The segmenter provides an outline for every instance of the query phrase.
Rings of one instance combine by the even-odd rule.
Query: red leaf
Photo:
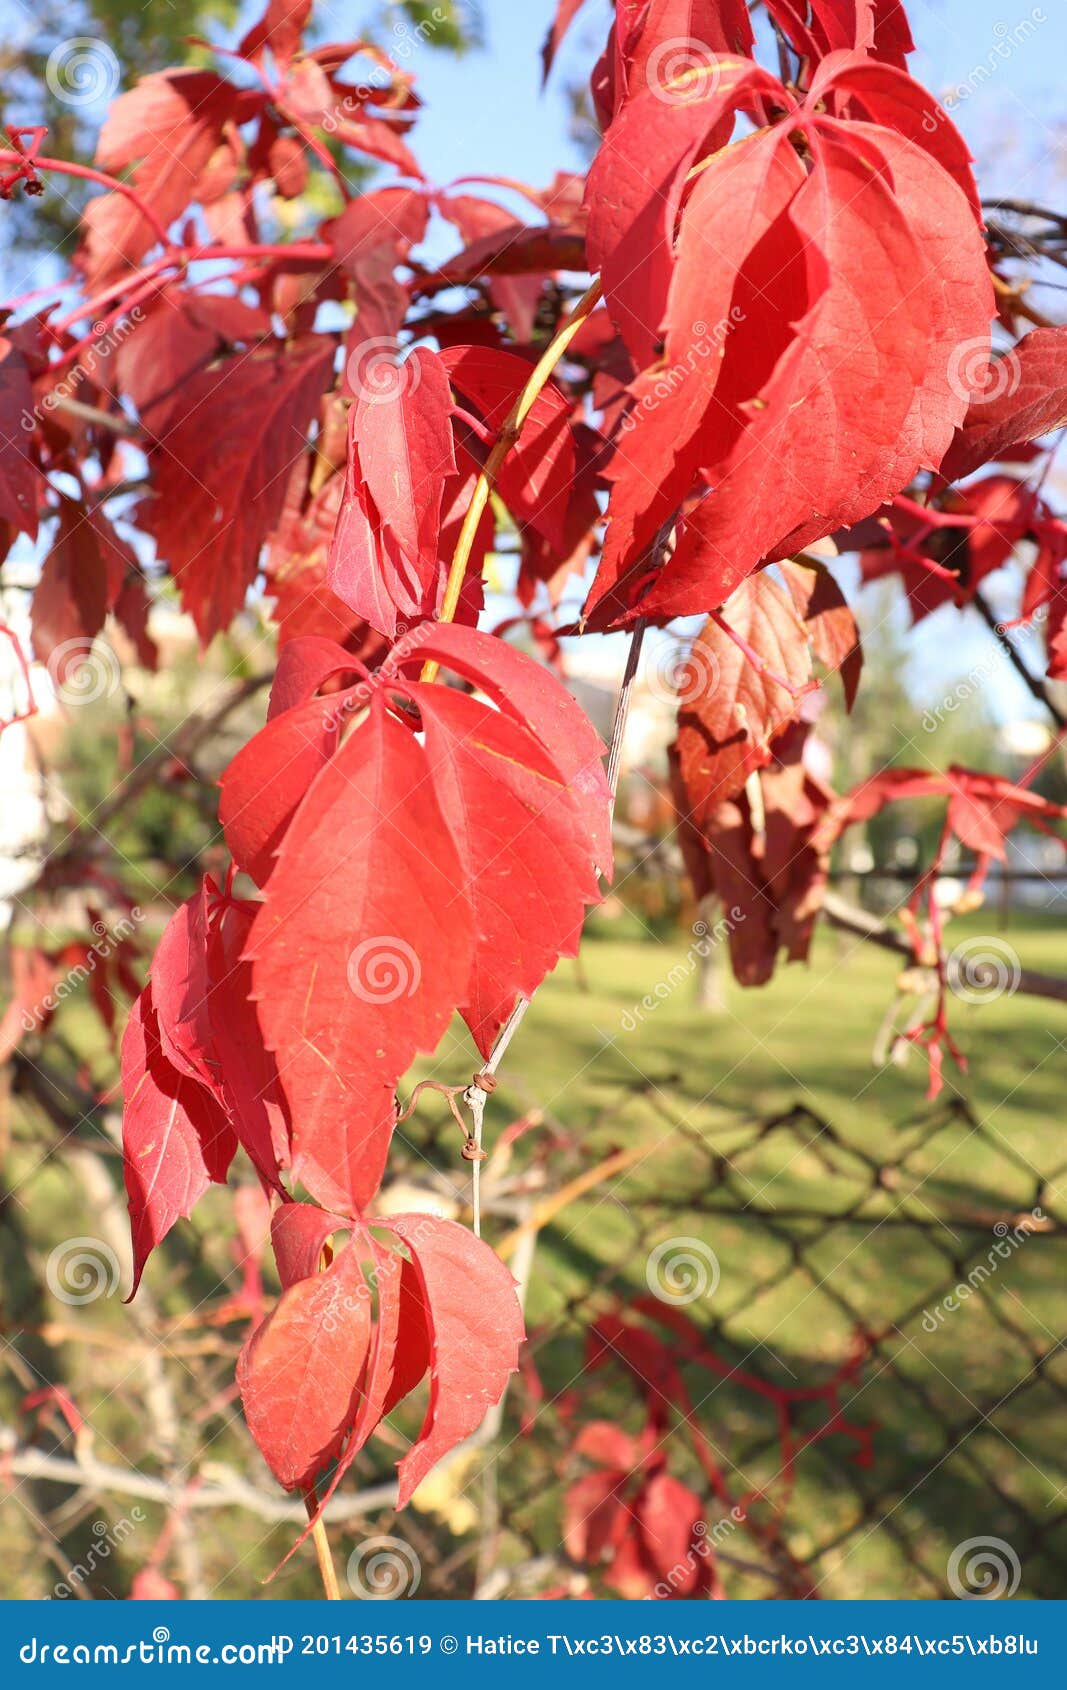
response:
[[[412,689],[422,716],[427,757],[437,799],[460,856],[470,893],[475,934],[474,961],[469,990],[460,1007],[483,1056],[488,1057],[497,1030],[510,1012],[518,993],[530,997],[561,955],[577,955],[586,904],[599,901],[594,845],[583,808],[571,795],[565,780],[531,732],[499,711],[448,687],[418,686]]]
[[[252,968],[243,953],[259,904],[245,900],[225,899],[216,908],[208,936],[207,961],[210,986],[209,1007],[218,1094],[233,1123],[240,1142],[266,1188],[279,1189],[278,1171],[290,1163],[290,1126],[284,1090],[274,1056],[265,1047],[252,996]]]
[[[610,1469],[584,1475],[569,1487],[565,1497],[562,1527],[562,1541],[568,1555],[575,1561],[594,1567],[612,1557],[627,1528],[629,1516],[627,1503],[620,1494],[629,1475]]]
[[[500,495],[519,525],[531,527],[551,544],[564,544],[568,499],[577,471],[576,446],[570,423],[572,405],[554,383],[548,383],[533,403],[518,441],[502,463],[497,480]],[[515,354],[480,346],[453,346],[442,351],[441,359],[465,407],[474,410],[492,437],[498,435],[513,404],[532,373],[532,366]]]
[[[37,531],[38,473],[27,451],[33,428],[24,426],[24,419],[34,420],[33,393],[29,375],[22,355],[6,337],[0,336],[0,519],[35,539]]]
[[[426,658],[434,659],[485,692],[502,711],[535,734],[583,807],[584,823],[594,844],[597,866],[607,879],[611,874],[610,792],[602,761],[604,747],[586,715],[555,676],[532,658],[488,634],[474,629],[444,623],[421,626],[413,636],[410,651],[396,650],[382,666],[381,677],[384,683],[390,674],[420,668]]]
[[[278,1481],[287,1489],[306,1489],[325,1464],[337,1455],[353,1418],[370,1341],[371,1300],[354,1243],[348,1243],[325,1273],[300,1279],[284,1291],[274,1310],[248,1339],[238,1360],[237,1377],[246,1419],[257,1445]]]
[[[232,117],[240,93],[210,70],[172,69],[143,77],[133,89],[114,100],[98,139],[95,163],[110,175],[125,175],[133,165],[129,180],[166,229],[195,198],[198,182],[221,139],[225,123]],[[156,241],[155,230],[128,196],[112,191],[90,201],[84,214],[85,238],[83,258],[89,281],[98,286],[128,265],[136,264]]]
[[[299,49],[312,11],[312,0],[269,0],[264,14],[241,39],[237,50],[240,55],[250,59],[260,59],[267,48],[276,65],[285,69]]]
[[[871,56],[899,66],[914,46],[901,0],[809,0],[768,0],[768,9],[800,56],[814,64],[831,53],[860,47]]]
[[[376,390],[369,381],[362,386],[351,414],[351,439],[358,445],[362,472],[387,537],[392,540],[405,564],[417,573],[436,569],[441,508],[445,479],[456,470],[451,424],[452,399],[445,366],[440,356],[425,346],[416,347],[396,370],[396,379],[387,379],[384,390]]]
[[[854,703],[863,665],[863,656],[858,625],[839,584],[828,568],[817,559],[804,556],[796,560],[783,560],[778,564],[798,615],[803,622],[816,657],[832,672],[840,673],[846,708],[850,711]]]
[[[707,622],[693,644],[681,689],[676,752],[691,808],[708,808],[740,793],[749,775],[769,762],[771,742],[797,714],[797,700],[765,672],[761,671],[714,621]],[[725,604],[722,617],[776,674],[796,688],[803,687],[812,673],[806,633],[787,597],[767,573],[759,573],[746,582]]]
[[[194,376],[186,385],[183,408],[154,451],[154,498],[145,505],[142,518],[178,584],[184,607],[191,613],[203,643],[231,622],[255,576],[261,544],[282,515],[288,467],[304,448],[307,431],[330,373],[332,347],[318,342],[284,355],[247,354]]]
[[[980,356],[980,349],[973,351],[968,370],[973,394],[970,407],[942,464],[942,474],[951,479],[960,479],[987,462],[1011,458],[1011,448],[1067,425],[1067,326],[1033,329],[1012,351],[987,363]]]
[[[271,1241],[283,1290],[300,1281],[312,1277],[319,1272],[321,1254],[326,1241],[337,1230],[350,1230],[350,1223],[343,1218],[316,1206],[297,1202],[284,1202],[275,1212],[271,1224]]]
[[[181,1073],[212,1090],[216,1087],[208,964],[209,882],[205,879],[198,894],[182,903],[172,916],[157,945],[151,968],[151,993],[163,1050],[169,1062]]]
[[[366,689],[363,685],[327,699],[315,697],[276,716],[236,754],[221,778],[219,819],[234,861],[262,887],[267,883],[286,830],[312,781],[333,754],[351,707],[366,702]]]
[[[149,987],[133,1005],[122,1043],[123,1133],[124,1170],[133,1237],[135,1291],[148,1255],[180,1217],[186,1217],[211,1182],[224,1183],[237,1141],[224,1115],[205,1090],[172,1067],[162,1050]]]
[[[271,691],[267,715],[268,722],[289,710],[305,703],[316,694],[325,681],[342,673],[355,673],[358,667],[351,654],[335,641],[322,636],[308,635],[293,638],[285,644],[280,653]]]
[[[48,664],[55,684],[63,685],[88,657],[93,640],[104,624],[108,600],[108,572],[96,530],[87,511],[74,501],[62,496],[56,533],[33,598],[31,624],[34,655]]]
[[[393,1124],[395,1084],[418,1050],[432,1050],[465,992],[471,964],[470,914],[460,866],[430,783],[425,753],[407,728],[389,716],[379,693],[369,712],[315,779],[286,834],[248,943],[259,1016],[268,1047],[276,1052],[293,1118],[293,1172],[319,1202],[342,1211],[364,1205],[378,1187]]]
[[[554,16],[542,48],[543,79],[547,80],[559,46],[585,0],[557,0]]]
[[[620,437],[603,563],[585,615],[598,610],[595,627],[638,614],[662,617],[702,610],[765,557],[782,557],[872,510],[907,483],[919,467],[937,468],[967,399],[958,366],[962,349],[983,345],[993,307],[987,268],[971,207],[957,184],[927,152],[888,127],[816,115],[810,125],[812,168],[805,175],[781,125],[723,151],[702,168],[681,215],[663,365],[637,378],[629,433]],[[698,482],[713,488],[691,519],[675,554],[641,592],[646,548]]]
[[[333,591],[358,614],[391,638],[396,636],[398,615],[406,621],[435,612],[443,578],[440,547],[441,510],[446,480],[457,471],[451,425],[452,398],[440,357],[420,346],[399,362],[378,353],[377,361],[362,370],[356,382],[357,399],[349,414],[348,457],[345,488],[328,563],[328,578]]]
[[[788,101],[777,79],[748,59],[700,57],[699,42],[684,36],[671,44],[675,52],[660,55],[668,86],[655,76],[649,86],[642,83],[611,124],[590,170],[586,192],[589,221],[587,239],[590,268],[600,271],[608,308],[639,370],[655,361],[661,341],[674,262],[675,227],[688,169],[700,153],[712,154],[729,139],[738,107],[751,108],[758,96]],[[670,81],[672,63],[676,67],[677,91]],[[707,256],[715,264],[717,250]]]
[[[726,911],[726,931],[734,975],[743,986],[760,985],[771,977],[780,949],[791,962],[807,958],[815,918],[821,906],[828,870],[828,813],[833,795],[803,762],[808,724],[792,724],[775,742],[772,762],[759,773],[759,805],[754,807],[747,792],[725,802],[703,801],[699,773],[694,791],[682,773],[677,749],[671,751],[671,776],[679,822],[679,842],[694,892],[699,898],[714,890]]]
[[[225,1114],[265,1185],[277,1188],[278,1167],[288,1163],[288,1124],[275,1063],[264,1047],[250,996],[251,968],[240,956],[257,905],[222,897],[209,879],[204,881],[200,893],[182,905],[168,923],[154,957],[151,974],[152,995],[164,1054],[178,1071],[206,1087]]]
[[[454,1222],[417,1214],[390,1218],[389,1228],[408,1246],[417,1272],[426,1312],[432,1354],[430,1403],[417,1441],[399,1464],[398,1506],[404,1506],[433,1466],[480,1425],[486,1411],[500,1400],[508,1379],[517,1366],[518,1347],[525,1333],[512,1275],[487,1244]]]

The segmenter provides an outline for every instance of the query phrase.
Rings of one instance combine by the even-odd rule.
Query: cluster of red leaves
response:
[[[670,751],[671,780],[683,856],[697,898],[715,891],[728,913],[728,940],[734,972],[743,985],[759,985],[771,976],[780,950],[792,961],[806,958],[829,867],[825,822],[834,795],[804,759],[811,724],[803,719],[813,657],[841,676],[847,707],[852,706],[863,659],[856,624],[831,575],[813,559],[780,564],[784,588],[766,571],[744,581],[695,639],[681,679],[677,737]]]
[[[740,978],[766,979],[779,951],[804,956],[825,875],[831,795],[804,759],[813,655],[854,693],[861,663],[855,625],[829,573],[795,554],[811,541],[864,524],[865,569],[914,568],[913,599],[940,592],[957,602],[1024,536],[1040,545],[1023,613],[1048,606],[1054,669],[1063,661],[1060,527],[1034,492],[1002,476],[950,493],[945,485],[1067,420],[1063,333],[1039,330],[1016,349],[1011,381],[988,358],[993,299],[969,157],[948,116],[903,68],[912,44],[899,0],[766,0],[785,47],[780,76],[757,64],[746,0],[621,0],[591,87],[604,138],[587,180],[561,175],[544,192],[490,176],[483,185],[525,198],[529,222],[464,184],[429,187],[408,142],[418,103],[409,75],[365,42],[306,46],[312,0],[273,0],[221,70],[163,70],[116,100],[103,128],[76,263],[79,303],[26,316],[0,339],[0,531],[34,537],[43,508],[52,537],[33,611],[34,652],[66,675],[111,615],[151,663],[143,555],[123,530],[149,535],[204,643],[230,624],[262,570],[283,644],[269,718],[223,778],[221,818],[233,861],[261,890],[250,900],[209,883],[171,921],[124,1041],[127,1177],[138,1264],[242,1147],[276,1206],[272,1233],[284,1294],[246,1344],[239,1375],[249,1424],[281,1481],[306,1489],[332,1460],[344,1467],[386,1412],[430,1370],[428,1420],[403,1467],[402,1494],[473,1425],[514,1364],[519,1321],[508,1276],[487,1248],[448,1222],[374,1219],[402,1074],[460,1010],[483,1056],[507,1012],[576,941],[610,858],[608,794],[595,735],[554,675],[476,627],[483,565],[505,513],[520,542],[518,594],[549,661],[559,660],[555,631],[541,616],[604,539],[581,626],[590,631],[710,613],[694,651],[673,760],[686,852],[696,883],[740,910],[729,939]],[[516,434],[510,419],[564,310],[565,275],[598,271],[604,303],[587,313]],[[272,242],[269,207],[302,196],[312,168],[325,170],[344,203],[306,239]],[[377,161],[396,178],[352,198],[332,147]],[[462,250],[434,269],[418,257],[432,216],[453,226]],[[53,168],[36,139],[2,160],[27,191]],[[1030,799],[994,792],[982,815],[1019,819]],[[490,461],[496,487],[472,533],[465,519]],[[546,69],[579,3],[563,0],[545,48]],[[460,685],[430,685],[422,664],[445,666]],[[362,57],[377,75],[352,82],[341,73]],[[931,478],[925,506],[906,493],[917,474]]]
[[[571,1451],[592,1467],[570,1486],[565,1504],[564,1543],[573,1559],[601,1572],[607,1586],[627,1598],[679,1599],[722,1596],[705,1501],[688,1485],[668,1471],[668,1458],[682,1449],[698,1465],[713,1500],[730,1521],[791,1562],[780,1535],[781,1513],[793,1489],[796,1461],[805,1449],[833,1434],[853,1441],[852,1460],[863,1467],[873,1462],[872,1427],[852,1422],[842,1408],[842,1392],[856,1382],[866,1352],[863,1346],[822,1385],[781,1387],[719,1357],[689,1315],[652,1297],[640,1297],[623,1315],[615,1312],[599,1317],[587,1334],[587,1367],[592,1371],[607,1366],[621,1368],[644,1405],[645,1423],[635,1436],[604,1420],[587,1423],[578,1432]],[[771,1485],[737,1494],[723,1468],[723,1457],[702,1431],[686,1376],[704,1370],[772,1405],[778,1442],[779,1466]],[[802,1426],[802,1411],[816,1406],[819,1416],[814,1425]]]
[[[396,1085],[418,1051],[432,1051],[458,1008],[484,1056],[519,994],[530,995],[559,956],[576,952],[585,905],[598,899],[597,867],[610,868],[608,793],[597,735],[559,682],[531,659],[470,628],[425,623],[373,676],[341,647],[319,636],[296,637],[283,648],[266,725],[238,755],[223,778],[221,817],[233,859],[262,889],[261,899],[242,899],[208,881],[170,920],[127,1028],[123,1051],[125,1165],[138,1277],[149,1252],[213,1181],[224,1181],[239,1145],[278,1202],[271,1233],[284,1296],[247,1342],[237,1373],[249,1426],[278,1479],[303,1489],[343,1450],[345,1467],[386,1413],[432,1368],[431,1401],[421,1439],[400,1467],[403,1499],[442,1453],[472,1431],[514,1367],[521,1320],[509,1275],[489,1248],[454,1223],[413,1216],[377,1222],[372,1213],[397,1115]],[[413,678],[428,658],[443,664],[494,701]],[[338,1230],[350,1236],[322,1274],[319,1258]],[[294,1200],[301,1185],[315,1203]]]
[[[751,37],[744,6],[658,4],[628,10],[616,24],[598,91],[607,131],[587,183],[589,262],[601,271],[607,305],[634,367],[606,475],[611,487],[603,560],[585,612],[590,627],[703,611],[722,602],[749,572],[873,511],[922,469],[937,469],[967,409],[967,392],[951,371],[959,343],[988,340],[993,301],[968,154],[946,113],[899,66],[899,39],[872,29],[872,18],[897,7],[838,4],[833,50],[816,51],[805,88],[786,85],[750,59]],[[658,81],[663,43],[673,31],[709,43],[716,56]],[[687,505],[674,553],[661,568],[649,548]],[[798,14],[782,6],[784,34],[796,40]],[[753,128],[729,145],[739,113]],[[683,9],[694,27],[676,28]]]

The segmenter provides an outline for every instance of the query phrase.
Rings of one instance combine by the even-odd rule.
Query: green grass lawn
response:
[[[845,1405],[852,1420],[874,1424],[874,1465],[860,1469],[841,1433],[801,1452],[790,1492],[767,1407],[733,1379],[686,1372],[700,1425],[736,1493],[765,1488],[781,1513],[783,1541],[827,1597],[939,1595],[952,1549],[966,1537],[1001,1537],[1020,1557],[1022,1596],[1065,1594],[1067,1457],[1062,1436],[1067,1366],[1061,1353],[1064,1244],[1056,1230],[1027,1239],[959,1309],[924,1329],[923,1316],[995,1241],[994,1224],[1040,1205],[1053,1227],[1067,1227],[1067,1158],[1060,1117],[1067,1007],[1017,995],[953,1009],[954,1030],[971,1063],[966,1076],[948,1068],[942,1102],[926,1104],[923,1060],[876,1069],[870,1055],[899,970],[891,956],[823,933],[810,966],[784,968],[766,990],[728,988],[723,1012],[701,1011],[685,939],[652,940],[626,915],[593,923],[578,966],[564,962],[541,991],[503,1066],[487,1119],[490,1145],[507,1122],[536,1107],[545,1123],[520,1141],[510,1171],[550,1189],[635,1143],[642,1159],[565,1207],[540,1233],[526,1309],[542,1401],[526,1376],[510,1394],[495,1479],[501,1526],[493,1557],[504,1569],[559,1552],[565,1485],[582,1469],[566,1453],[582,1420],[605,1415],[637,1430],[642,1412],[634,1384],[611,1370],[583,1371],[585,1329],[596,1313],[646,1294],[648,1252],[671,1237],[696,1237],[718,1258],[719,1284],[687,1308],[722,1360],[780,1385],[816,1386],[846,1359],[862,1327],[873,1347]],[[70,1312],[29,1289],[56,1240],[94,1230],[94,1218],[58,1153],[41,1160],[41,1120],[15,1110],[4,1287],[5,1337],[31,1355],[36,1322],[80,1319],[118,1345],[131,1340],[130,1316],[114,1298]],[[418,1546],[426,1596],[470,1591],[487,1484],[483,1455],[420,1509],[336,1531],[340,1563],[369,1530],[395,1531]],[[142,1378],[129,1354],[65,1337],[54,1347],[103,1458],[159,1469],[142,1424]],[[188,1449],[266,1480],[232,1407],[232,1325],[216,1335],[199,1329],[175,1361]],[[234,1284],[229,1197],[216,1190],[149,1269],[148,1283],[168,1318]],[[208,1578],[220,1597],[252,1594],[293,1537],[228,1511],[200,1527]],[[462,1202],[469,1186],[456,1132],[433,1100],[397,1144],[395,1163],[406,1177],[428,1179],[427,1160]],[[736,1598],[780,1594],[782,1563],[742,1529],[723,1543],[725,1587]],[[40,1594],[60,1575],[35,1554],[39,1536],[18,1498],[0,1502],[12,1549],[9,1594]],[[993,933],[1035,969],[1061,968],[1061,931],[1019,918],[1004,932],[980,915],[958,925],[960,936]],[[476,1065],[469,1039],[458,1026],[423,1072],[461,1083]],[[66,1030],[104,1078],[110,1058],[82,1004],[65,1009]],[[147,1557],[164,1520],[154,1511],[116,1560],[118,1588]],[[314,1572],[301,1556],[262,1595],[314,1595]],[[74,1550],[97,1518],[118,1518],[129,1503],[105,1497],[73,1519]],[[396,1455],[377,1441],[359,1462],[357,1484],[383,1477]],[[1,1417],[11,1424],[27,1381],[7,1368]],[[684,1439],[670,1440],[671,1470],[701,1485]],[[486,1232],[499,1240],[514,1220],[494,1215]],[[819,1415],[802,1411],[797,1430],[814,1430]]]
[[[937,1317],[938,1298],[997,1242],[996,1222],[1039,1206],[1051,1222],[1067,1225],[1067,1154],[1060,1117],[1067,1007],[1017,995],[953,1007],[953,1029],[970,1062],[966,1075],[947,1067],[943,1099],[928,1105],[924,1059],[876,1069],[870,1055],[899,970],[891,956],[827,932],[809,966],[782,968],[769,988],[745,992],[730,982],[721,1014],[697,1008],[695,975],[681,941],[653,944],[626,920],[592,929],[580,969],[564,964],[538,997],[505,1066],[493,1109],[497,1120],[537,1103],[579,1140],[588,1161],[639,1138],[649,1149],[639,1166],[572,1206],[543,1234],[529,1305],[547,1390],[565,1391],[581,1364],[580,1328],[591,1307],[644,1292],[648,1248],[669,1236],[695,1236],[715,1251],[722,1273],[713,1297],[687,1311],[712,1332],[721,1355],[780,1383],[816,1384],[844,1359],[860,1324],[878,1339],[855,1395],[853,1418],[877,1422],[874,1468],[858,1471],[842,1438],[812,1448],[801,1458],[788,1514],[790,1548],[815,1565],[824,1596],[931,1595],[944,1588],[947,1557],[963,1537],[998,1535],[1018,1549],[1024,1594],[1063,1595],[1067,1531],[1060,1526],[1067,1472],[1061,1437],[1067,1362],[1057,1350],[1063,1330],[1063,1236],[1034,1235],[959,1310]],[[702,1422],[743,1489],[770,1482],[780,1496],[779,1462],[765,1411],[742,1391],[705,1377]],[[1000,932],[979,915],[953,926],[953,943],[989,934],[1036,970],[1062,969],[1062,934],[1029,919]],[[731,1568],[726,1585],[733,1595],[774,1594],[766,1583]],[[590,1412],[617,1412],[637,1423],[629,1386]],[[761,1137],[759,1123],[804,1110]]]

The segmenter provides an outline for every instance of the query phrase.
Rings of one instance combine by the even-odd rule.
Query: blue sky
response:
[[[913,0],[906,6],[919,50],[911,61],[913,73],[936,92],[964,90],[953,112],[995,191],[1024,198],[1065,181],[1067,105],[1058,89],[1067,57],[1067,5],[1057,0],[1032,8],[1016,0]],[[567,111],[559,90],[567,76],[582,80],[605,35],[608,8],[603,0],[587,0],[567,42],[546,97],[540,94],[540,47],[552,9],[549,0],[482,0],[487,49],[457,62],[416,46],[411,58],[427,108],[420,120],[420,155],[437,181],[484,168],[487,157],[496,160],[496,171],[544,182],[558,166],[579,161],[566,136]]]

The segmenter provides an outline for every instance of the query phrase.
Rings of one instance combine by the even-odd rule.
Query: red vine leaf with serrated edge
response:
[[[389,1228],[409,1250],[419,1281],[429,1337],[431,1381],[429,1406],[417,1441],[399,1465],[398,1506],[403,1506],[439,1459],[478,1428],[487,1409],[499,1400],[508,1378],[517,1365],[519,1345],[525,1333],[511,1273],[487,1245],[454,1222],[417,1215],[392,1217]]]
[[[247,943],[259,1019],[268,1048],[276,1052],[293,1118],[293,1173],[322,1204],[343,1210],[365,1205],[379,1185],[394,1121],[394,1087],[417,1052],[433,1050],[465,991],[472,955],[469,905],[460,863],[433,791],[425,752],[409,729],[390,714],[379,691],[364,718],[315,777],[289,826]]]
[[[177,581],[182,599],[204,643],[233,620],[254,578],[263,541],[278,522],[284,504],[287,471],[304,448],[308,426],[316,411],[332,365],[332,350],[316,342],[287,350],[247,354],[198,373],[186,385],[183,408],[152,450],[156,460],[155,497],[143,512],[143,521]]]
[[[275,1477],[287,1489],[306,1489],[329,1460],[337,1456],[352,1420],[371,1338],[371,1293],[363,1272],[355,1240],[347,1242],[328,1268],[295,1281],[283,1292],[278,1304],[249,1337],[237,1362],[237,1378],[248,1426]]]
[[[133,1237],[134,1291],[148,1256],[179,1218],[188,1216],[211,1182],[224,1183],[238,1140],[224,1112],[204,1088],[172,1066],[163,1051],[149,987],[132,1008],[122,1043],[123,1127],[124,1170]]]
[[[682,678],[676,747],[680,771],[692,807],[714,805],[739,794],[749,776],[770,761],[772,742],[799,713],[798,694],[811,678],[811,656],[807,632],[788,597],[768,573],[761,573],[744,583],[724,605],[722,624],[709,619],[691,648]],[[750,648],[756,662],[727,631],[731,630]]]

